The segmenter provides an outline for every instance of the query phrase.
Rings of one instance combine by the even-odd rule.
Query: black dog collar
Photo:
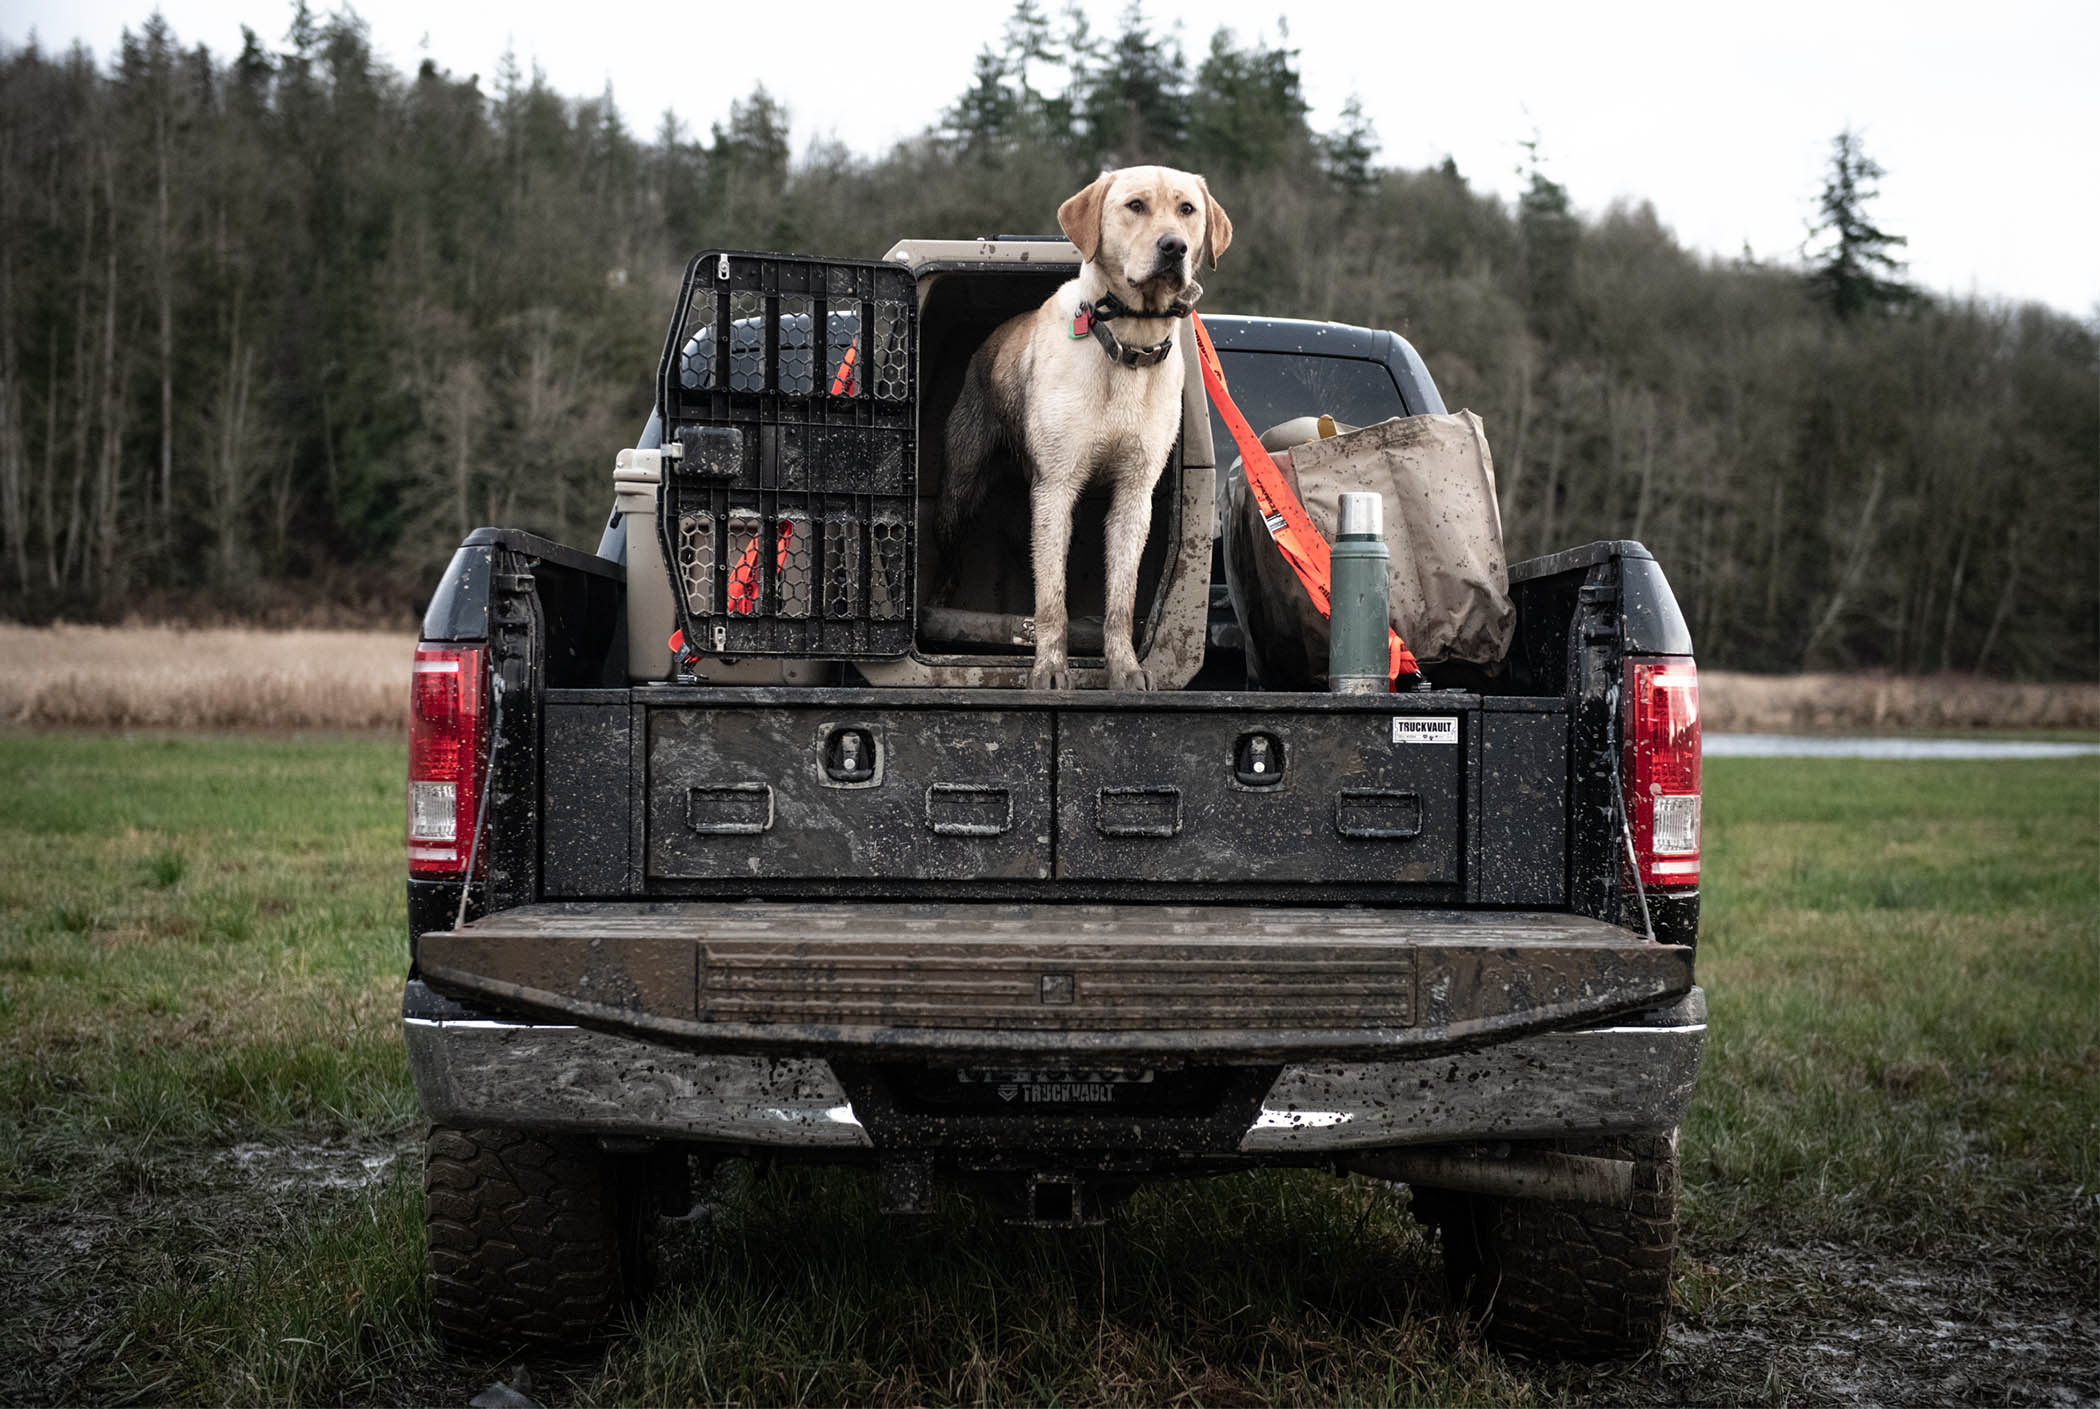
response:
[[[1125,367],[1146,368],[1162,362],[1173,351],[1172,335],[1155,344],[1141,347],[1128,346],[1118,339],[1108,325],[1116,318],[1169,318],[1177,320],[1188,316],[1202,292],[1200,285],[1191,281],[1178,299],[1158,313],[1132,308],[1111,292],[1080,309],[1073,320],[1070,336],[1074,338],[1093,336],[1113,362]]]

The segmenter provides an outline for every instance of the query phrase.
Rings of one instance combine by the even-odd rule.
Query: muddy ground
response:
[[[226,1248],[269,1244],[337,1208],[353,1207],[384,1179],[420,1176],[420,1142],[338,1140],[301,1146],[246,1142],[202,1152],[121,1159],[78,1172],[84,1196],[0,1205],[0,1404],[164,1401],[172,1387],[135,1344],[129,1312],[137,1286],[193,1270],[197,1261]],[[476,1386],[418,1379],[441,1401],[464,1403]]]
[[[1959,1403],[2063,1406],[2100,1404],[2100,1309],[2028,1251],[1975,1241],[1899,1251],[1834,1243],[1712,1246],[1688,1229],[1683,1267],[1685,1306],[1659,1355],[1631,1364],[1597,1367],[1525,1366],[1548,1395],[1579,1404],[1725,1404],[1856,1405]],[[266,1242],[325,1212],[331,1203],[350,1208],[384,1180],[420,1177],[418,1143],[346,1140],[295,1147],[251,1142],[191,1155],[127,1162],[100,1171],[96,1199],[0,1204],[0,1403],[157,1401],[174,1389],[135,1342],[127,1313],[129,1290],[217,1247]],[[401,1368],[385,1397],[462,1404],[491,1381],[490,1368],[433,1358]],[[588,1367],[538,1366],[534,1394],[551,1405],[575,1396]],[[673,1238],[705,1238],[704,1227],[667,1227]],[[2065,1247],[2051,1257],[2092,1256]]]
[[[1916,1252],[1896,1252],[1834,1244],[1729,1248],[1701,1247],[1695,1236],[1687,1238],[1687,1256],[1723,1283],[1713,1307],[1679,1317],[1658,1357],[1632,1366],[1562,1372],[1552,1378],[1579,1402],[1634,1404],[1900,1405],[1949,1403],[2070,1406],[2100,1404],[2100,1308],[2067,1295],[2061,1281],[2014,1249],[1972,1243]]]

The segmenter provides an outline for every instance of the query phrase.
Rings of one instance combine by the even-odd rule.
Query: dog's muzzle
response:
[[[1188,265],[1189,244],[1186,238],[1177,233],[1170,232],[1159,237],[1156,246],[1156,255],[1153,270],[1143,280],[1134,280],[1133,284],[1140,287],[1163,286],[1175,292],[1186,287],[1190,280]]]

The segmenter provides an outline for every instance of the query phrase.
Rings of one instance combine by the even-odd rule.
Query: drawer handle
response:
[[[770,831],[775,817],[773,788],[769,784],[748,782],[724,785],[688,787],[687,792],[686,823],[689,830],[700,835],[753,835]]]
[[[927,825],[933,833],[944,836],[985,837],[1004,835],[1012,826],[1012,799],[1008,788],[984,785],[935,783],[927,787],[925,799]]]
[[[1171,786],[1139,786],[1135,787],[1102,787],[1097,793],[1096,832],[1105,837],[1128,838],[1166,838],[1178,835],[1182,825],[1182,801],[1180,788]]]
[[[1414,792],[1358,788],[1341,789],[1336,796],[1334,826],[1341,836],[1354,839],[1395,840],[1417,838],[1422,832],[1422,812],[1419,794]]]

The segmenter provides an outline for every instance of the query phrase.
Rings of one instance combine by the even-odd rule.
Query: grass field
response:
[[[844,1174],[730,1172],[711,1220],[672,1231],[665,1287],[599,1361],[533,1367],[540,1401],[1386,1403],[1844,1399],[1848,1383],[1895,1400],[1931,1364],[2013,1398],[2100,1394],[2100,1274],[2100,758],[2040,764],[1711,760],[1701,979],[1711,993],[1713,1038],[1684,1144],[1686,1204],[1678,1331],[1662,1356],[1634,1366],[1577,1371],[1497,1360],[1444,1307],[1434,1252],[1390,1188],[1301,1172],[1158,1187],[1085,1236],[1016,1233],[958,1202],[913,1225],[879,1219],[864,1181]],[[422,1297],[418,1125],[396,1026],[402,939],[400,743],[381,738],[154,737],[0,733],[0,1130],[0,1400],[463,1401],[502,1367],[446,1359],[430,1341]],[[1990,1361],[2008,1325],[2029,1349]]]

